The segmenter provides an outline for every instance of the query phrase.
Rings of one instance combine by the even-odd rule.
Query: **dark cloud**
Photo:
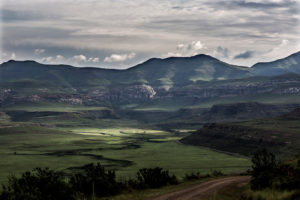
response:
[[[225,1],[212,1],[207,3],[208,6],[209,4],[211,8],[215,10],[221,10],[225,9],[228,10],[228,9],[232,10],[239,9],[249,9],[264,10],[265,12],[269,12],[275,9],[276,9],[280,8],[282,12],[283,8],[286,8],[286,11],[295,11],[294,8],[300,5],[299,4],[296,0],[292,0],[278,1],[279,2],[260,0],[262,1],[256,1],[236,0],[227,0]]]
[[[234,59],[248,59],[253,57],[255,52],[253,51],[248,50],[244,52],[236,55],[235,54]]]
[[[32,21],[50,19],[54,20],[60,18],[57,16],[51,15],[53,16],[45,15],[41,12],[22,11],[18,10],[19,11],[8,9],[0,9],[1,17],[4,22],[15,21]]]
[[[279,8],[288,7],[292,7],[296,6],[297,2],[295,1],[287,0],[280,2],[270,2],[266,1],[256,2],[251,2],[243,0],[239,1],[235,1],[231,2],[231,6],[235,5],[234,4],[240,7],[250,8],[259,9],[266,9]],[[230,2],[229,0],[228,2]]]
[[[35,19],[38,17],[34,15],[29,13],[19,12],[12,10],[6,9],[2,9],[1,8],[0,13],[3,15],[1,16],[3,21],[7,21],[24,20],[30,20]]]
[[[144,1],[137,0],[127,1],[102,1],[88,0],[82,1],[66,0],[62,1],[56,0],[49,1],[37,0],[15,1],[3,0],[2,19],[2,50],[8,54],[16,53],[17,58],[41,59],[41,56],[55,58],[60,55],[67,59],[77,55],[83,55],[87,58],[100,58],[96,66],[106,65],[112,63],[103,63],[104,58],[113,55],[124,55],[132,52],[136,53],[136,57],[123,63],[130,65],[143,59],[164,56],[179,44],[189,44],[193,41],[201,41],[205,47],[201,49],[201,53],[213,54],[235,64],[248,65],[261,59],[258,52],[262,52],[266,49],[278,49],[268,56],[275,59],[280,55],[287,54],[297,48],[300,40],[299,27],[299,2],[291,0],[172,0],[162,1],[158,0]],[[277,47],[282,40],[290,41],[289,45]],[[34,54],[35,49],[45,49],[44,54]],[[231,52],[243,52],[235,56],[231,56],[229,51],[226,47],[230,47]],[[253,50],[244,52],[246,48]],[[192,50],[187,53],[192,55]]]
[[[229,48],[224,48],[220,46],[219,46],[216,51],[217,55],[221,55],[220,56],[225,58],[229,58],[230,52],[228,49]]]

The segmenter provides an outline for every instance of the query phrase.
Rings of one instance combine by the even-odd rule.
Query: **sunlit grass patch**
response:
[[[181,139],[181,137],[168,137],[164,138],[159,138],[149,139],[149,141],[158,142],[166,142],[173,141],[177,141]]]
[[[167,132],[159,130],[141,129],[131,128],[127,128],[123,127],[125,128],[110,128],[106,129],[94,128],[77,128],[70,131],[77,134],[85,135],[89,135],[106,136],[112,136],[123,137],[135,135],[140,134],[159,135],[161,136],[169,134]]]
[[[197,130],[191,129],[174,129],[174,131],[181,133],[190,133],[195,131]]]

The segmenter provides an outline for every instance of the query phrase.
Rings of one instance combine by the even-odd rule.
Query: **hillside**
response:
[[[148,84],[155,88],[164,88],[169,89],[175,87],[179,87],[190,84],[197,81],[223,80],[238,79],[254,76],[272,76],[281,75],[287,73],[300,73],[300,51],[285,58],[271,62],[263,63],[258,63],[250,68],[240,66],[230,65],[208,55],[201,54],[191,57],[170,57],[165,59],[153,58],[145,62],[125,70],[119,70],[95,68],[78,68],[66,65],[53,65],[41,64],[34,61],[15,61],[11,60],[0,65],[0,82],[23,80],[42,81],[47,81],[52,82],[56,80],[58,85],[77,87],[83,87],[95,85],[101,86],[105,86],[117,84],[130,84],[141,83]]]
[[[163,59],[154,58],[126,70],[119,70],[92,68],[80,68],[64,65],[46,65],[31,61],[9,61],[0,65],[0,105],[4,106],[23,103],[63,103],[90,106],[115,106],[123,105],[132,109],[164,110],[175,110],[188,107],[210,107],[215,104],[255,101],[265,103],[298,103],[300,91],[300,76],[297,70],[299,66],[296,61],[291,65],[285,65],[281,63],[292,63],[291,60],[298,60],[299,52],[283,59],[269,63],[262,63],[258,66],[251,68],[230,65],[214,58],[203,54],[191,57],[174,57]],[[258,72],[255,77],[256,69],[267,69],[272,71],[274,67],[279,65],[286,70],[281,73],[294,72],[275,76],[261,76]]]
[[[287,73],[300,73],[300,52],[297,52],[285,58],[277,60],[272,62],[264,63],[258,63],[252,66],[251,68],[251,72],[256,75],[263,76],[272,76],[281,75]]]
[[[194,81],[201,80],[207,81],[214,80],[221,80],[241,78],[249,76],[248,68],[230,65],[222,62],[212,57],[201,54],[197,56],[183,58],[151,59],[143,63],[126,70],[118,70],[94,68],[77,68],[65,65],[46,65],[38,63],[34,61],[9,61],[0,65],[0,77],[1,82],[22,80],[43,81],[55,82],[60,86],[70,86],[76,88],[91,86],[98,84],[100,86],[113,86],[116,84],[124,84],[141,83],[148,84],[156,88],[160,87],[165,88],[171,88],[174,86],[181,86],[190,84]]]
[[[236,121],[241,120],[258,119],[274,117],[279,116],[292,110],[297,106],[300,106],[298,105],[291,105],[287,104],[281,105],[268,104],[264,104],[256,102],[245,102],[243,103],[220,104],[219,104],[212,106],[212,108],[208,111],[204,112],[201,116],[202,121],[220,122],[223,121]]]
[[[215,149],[249,156],[259,149],[266,148],[280,156],[292,156],[297,154],[300,150],[300,139],[299,135],[300,127],[299,118],[294,118],[299,116],[299,109],[296,109],[288,114],[275,118],[230,123],[213,123],[204,125],[203,127],[194,133],[180,140],[182,143],[187,144],[200,146],[204,146]]]
[[[142,81],[156,88],[158,87],[160,88],[169,89],[175,87],[179,87],[190,84],[197,81],[223,80],[243,78],[251,75],[249,74],[248,68],[231,65],[220,61],[213,57],[202,54],[196,56],[190,57],[172,57],[164,59],[151,59],[141,64],[128,69],[126,72],[134,79]]]
[[[64,88],[71,89],[90,87],[96,86],[101,87],[105,87],[110,83],[109,79],[113,79],[112,76],[116,70],[105,69],[91,68],[77,68],[72,66],[62,65],[46,65],[38,63],[34,61],[14,61],[12,60],[7,62],[0,65],[0,82],[2,86],[5,85],[8,87],[12,87],[18,89],[27,88],[47,87],[55,89],[60,89]]]

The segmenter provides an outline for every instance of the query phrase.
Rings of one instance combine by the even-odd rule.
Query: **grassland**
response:
[[[62,115],[55,112],[50,115],[32,117],[23,122],[18,122],[10,121],[7,115],[2,113],[2,122],[0,119],[0,154],[2,162],[0,164],[0,183],[4,183],[9,174],[18,174],[36,167],[47,167],[68,172],[72,172],[85,164],[99,162],[108,168],[116,170],[118,177],[122,179],[132,177],[134,177],[137,170],[144,167],[152,167],[159,166],[169,170],[181,178],[187,173],[199,171],[204,174],[217,170],[226,173],[230,173],[243,171],[249,168],[251,162],[246,158],[216,152],[206,148],[197,147],[182,145],[176,141],[190,133],[190,130],[180,129],[175,132],[170,132],[161,130],[150,124],[143,124],[134,120],[101,118],[92,119],[81,117],[82,111],[88,111],[88,108],[74,107],[70,108],[65,108],[60,110],[66,112]],[[36,107],[27,107],[25,111],[38,112],[48,111],[52,109],[47,107],[36,109]],[[94,111],[98,109],[87,107]]]
[[[92,110],[106,110],[110,108],[99,106],[84,106],[67,104],[59,103],[48,103],[50,102],[44,103],[35,103],[30,102],[26,103],[20,103],[6,106],[0,109],[3,111],[17,111],[36,112],[44,112],[48,111],[55,112],[74,112]]]

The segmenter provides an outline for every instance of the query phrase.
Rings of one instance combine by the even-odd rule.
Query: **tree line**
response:
[[[137,178],[126,181],[117,181],[115,172],[111,170],[107,170],[99,163],[95,164],[89,164],[84,166],[82,171],[74,174],[70,178],[64,172],[52,170],[48,168],[36,168],[31,171],[25,172],[19,178],[15,176],[10,176],[7,185],[2,185],[2,191],[0,195],[0,200],[65,200],[88,199],[95,199],[95,197],[101,197],[115,195],[120,193],[125,190],[136,189],[156,188],[168,185],[177,184],[178,182],[176,175],[170,175],[168,170],[164,170],[160,167],[150,168],[144,168],[137,171]]]
[[[61,171],[52,170],[48,168],[36,168],[31,171],[24,172],[20,177],[10,176],[7,184],[2,186],[2,190],[0,193],[0,200],[66,200],[89,199],[94,199],[97,197],[102,197],[115,195],[125,191],[140,190],[151,188],[157,188],[169,185],[178,184],[179,181],[175,175],[170,175],[168,170],[159,167],[151,168],[143,168],[138,170],[136,174],[136,178],[123,181],[117,181],[115,171],[105,169],[105,167],[99,163],[82,166],[82,171],[69,175]],[[293,165],[277,161],[275,155],[266,150],[262,150],[254,154],[252,158],[252,168],[250,172],[252,176],[250,184],[252,190],[262,190],[268,188],[279,190],[293,190],[300,191],[300,159]],[[199,172],[197,173],[186,174],[185,180],[191,180],[203,178],[211,176],[221,176],[221,172],[214,171],[211,175],[207,175],[201,176]],[[300,197],[300,192],[295,192],[295,199]]]

